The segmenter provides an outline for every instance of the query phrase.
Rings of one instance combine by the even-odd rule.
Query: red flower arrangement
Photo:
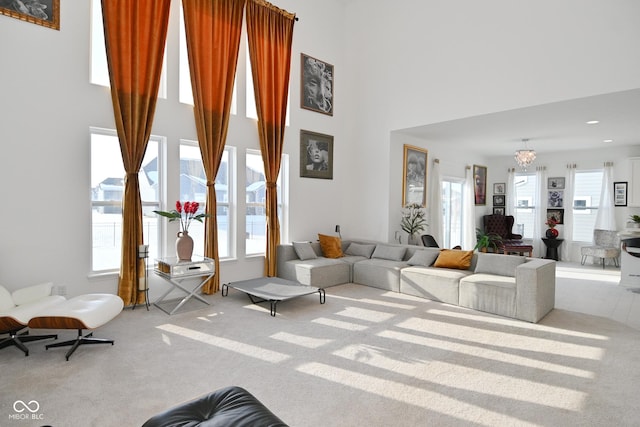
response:
[[[169,218],[169,222],[179,220],[182,233],[188,233],[188,229],[191,222],[194,220],[203,223],[202,219],[210,216],[209,214],[203,213],[197,213],[199,208],[199,203],[194,201],[195,202],[186,201],[182,205],[180,201],[176,201],[176,209],[168,212],[164,211],[153,211],[157,214],[164,217]]]
[[[545,223],[549,228],[553,229],[558,223],[558,222],[555,218],[551,217]]]

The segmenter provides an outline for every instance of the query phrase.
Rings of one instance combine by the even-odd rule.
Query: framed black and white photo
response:
[[[548,189],[564,189],[565,187],[565,178],[563,177],[550,177],[552,178],[548,178]]]
[[[325,179],[333,179],[333,136],[304,130],[300,130],[300,176],[303,177]]]
[[[493,207],[493,214],[496,215],[505,215],[505,208],[503,207]]]
[[[503,195],[494,195],[493,198],[493,205],[497,207],[504,207],[505,205],[505,196]]]
[[[562,190],[551,190],[549,191],[548,192],[548,206],[554,208],[559,208],[563,207],[563,197],[564,191]]]
[[[504,195],[505,193],[506,184],[504,183],[494,183],[493,186],[493,193],[496,195]]]
[[[409,145],[404,145],[403,165],[402,200],[402,207],[412,203],[416,203],[426,208],[427,168],[428,150]]]
[[[618,206],[622,207],[627,206],[627,198],[628,182],[614,182],[614,206]]]
[[[301,108],[310,110],[333,116],[333,104],[334,66],[325,62],[301,53]]]
[[[8,16],[31,23],[58,30],[60,29],[60,0],[23,0],[19,1],[13,0],[0,0],[0,14]]]
[[[562,209],[547,209],[547,220],[552,219],[558,224],[564,224],[563,220],[564,214],[564,210]]]

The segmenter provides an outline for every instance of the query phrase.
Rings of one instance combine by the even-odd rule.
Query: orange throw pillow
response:
[[[446,249],[442,249],[439,255],[434,264],[434,267],[449,268],[466,270],[470,267],[473,255],[473,251],[467,251]]]
[[[321,248],[323,255],[327,258],[338,258],[344,256],[341,245],[341,239],[338,237],[318,234],[319,239]]]

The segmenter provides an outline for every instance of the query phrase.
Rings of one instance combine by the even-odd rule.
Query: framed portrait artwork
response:
[[[57,30],[60,30],[60,0],[23,0],[19,1],[13,0],[0,0],[0,14],[8,16],[28,22]]]
[[[557,224],[564,224],[563,220],[564,214],[564,210],[562,209],[547,209],[547,220],[551,219],[555,220]]]
[[[403,168],[402,195],[402,206],[412,203],[416,203],[426,208],[427,170],[428,150],[413,146],[408,145],[404,145]]]
[[[497,207],[505,207],[505,196],[503,195],[494,195],[493,198],[493,205]]]
[[[548,178],[548,189],[564,189],[565,187],[565,178],[563,177],[550,177],[552,178]]]
[[[506,184],[504,183],[494,183],[493,186],[493,191],[494,195],[504,195],[505,193]]]
[[[333,93],[334,66],[332,65],[302,53],[301,56],[301,108],[310,110],[333,116]]]
[[[564,190],[549,190],[548,193],[548,206],[554,208],[559,208],[563,207]]]
[[[478,165],[473,165],[474,191],[475,205],[486,205],[486,191],[487,167]]]
[[[493,207],[493,214],[496,215],[505,215],[505,208],[503,207]]]
[[[300,176],[303,177],[325,179],[333,179],[333,136],[318,133],[305,130],[300,130]]]
[[[622,207],[627,206],[627,198],[628,182],[614,182],[614,206],[618,206]]]

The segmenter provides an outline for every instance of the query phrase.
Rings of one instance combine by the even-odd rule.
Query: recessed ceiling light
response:
[[[597,124],[600,122],[597,120],[591,120],[586,122],[588,124]]]
[[[603,142],[608,143],[613,142],[613,140],[611,139],[605,139],[607,140],[603,140]]]

